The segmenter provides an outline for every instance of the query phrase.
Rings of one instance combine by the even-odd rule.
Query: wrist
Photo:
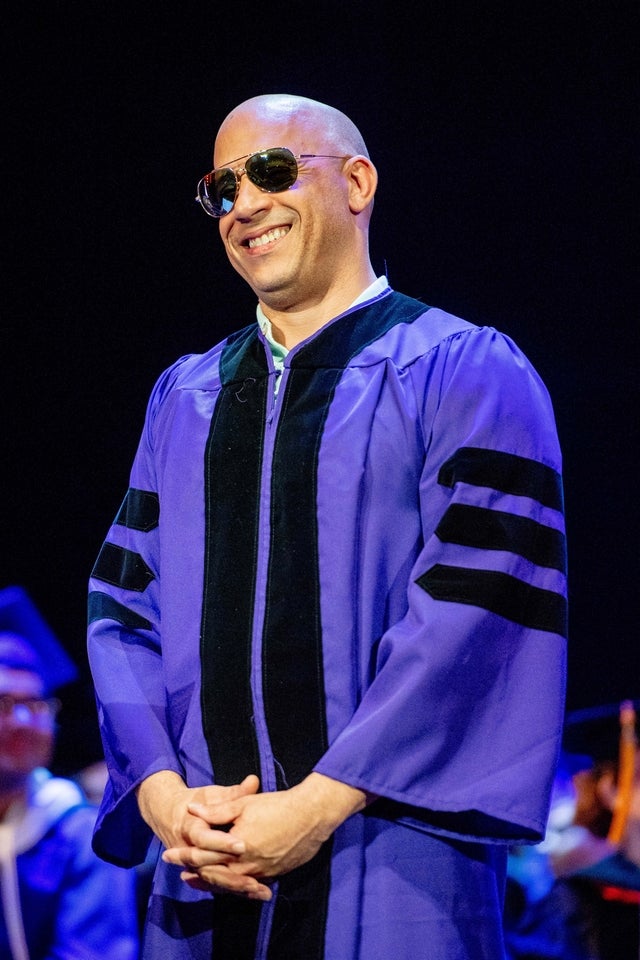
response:
[[[147,824],[157,833],[161,822],[167,817],[163,810],[171,809],[175,798],[187,789],[185,783],[177,773],[169,770],[163,770],[150,775],[139,784],[135,791],[138,804],[141,815]]]
[[[364,791],[343,782],[312,771],[294,790],[300,794],[302,802],[310,808],[325,838],[329,836],[350,816],[362,810],[373,798]]]

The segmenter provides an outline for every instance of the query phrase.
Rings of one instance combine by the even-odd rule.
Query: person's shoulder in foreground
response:
[[[94,837],[95,850],[118,863],[140,862],[154,834],[165,848],[157,867],[144,937],[148,956],[307,956],[361,960],[416,960],[429,944],[429,960],[499,960],[504,954],[501,917],[507,845],[542,839],[562,727],[566,630],[566,568],[560,450],[550,398],[538,374],[511,339],[490,327],[479,327],[390,288],[371,263],[368,234],[379,177],[360,131],[341,110],[306,97],[273,93],[243,101],[225,117],[215,140],[213,167],[198,183],[197,198],[219,233],[228,261],[257,297],[256,316],[205,354],[184,357],[161,375],[151,397],[126,494],[97,559],[90,579],[89,648],[109,777]]]

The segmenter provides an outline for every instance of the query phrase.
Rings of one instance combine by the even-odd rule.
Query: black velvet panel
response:
[[[291,786],[304,778],[327,748],[323,680],[322,635],[316,518],[318,456],[325,422],[338,383],[351,359],[397,323],[410,323],[429,308],[416,300],[394,293],[344,317],[324,329],[292,358],[290,375],[281,402],[286,413],[279,422],[273,461],[271,496],[272,547],[270,556],[268,593],[263,636],[263,682],[267,720],[281,787]]]
[[[259,493],[268,380],[266,358],[254,328],[235,338],[223,356],[221,367],[224,385],[214,410],[205,456],[205,575],[201,640],[203,725],[217,784],[239,783],[248,773],[260,773],[260,760],[254,729],[251,684],[251,646],[253,622]]]
[[[246,900],[230,894],[213,896],[213,945],[212,956],[213,960],[254,960],[262,910],[270,907],[263,907],[262,902]]]

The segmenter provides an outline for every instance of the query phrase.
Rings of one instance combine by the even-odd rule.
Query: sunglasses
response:
[[[247,157],[242,167],[235,169],[229,166],[213,169],[198,182],[196,199],[208,215],[215,218],[220,218],[230,212],[234,205],[240,185],[241,177],[246,174],[251,183],[266,193],[279,193],[287,190],[296,182],[299,170],[297,160],[324,159],[349,159],[345,156],[304,154],[295,156],[287,147],[275,147],[257,152]]]

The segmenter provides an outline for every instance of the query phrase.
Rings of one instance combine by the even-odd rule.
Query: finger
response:
[[[228,829],[239,814],[242,808],[240,803],[241,797],[236,800],[225,800],[212,803],[196,802],[189,802],[187,809],[190,814],[221,830]]]
[[[164,862],[181,866],[199,868],[206,865],[215,864],[227,864],[237,859],[238,854],[244,851],[244,842],[235,842],[234,847],[243,849],[204,849],[198,846],[175,847],[166,849],[161,855]]]
[[[259,778],[254,774],[249,774],[241,783],[223,787],[223,786],[213,784],[199,788],[194,793],[198,798],[198,802],[212,804],[229,801],[253,794],[258,792],[260,784]]]
[[[269,887],[256,881],[250,877],[233,877],[225,878],[224,882],[220,882],[220,877],[216,880],[207,880],[200,873],[184,870],[180,875],[182,880],[192,888],[201,891],[222,894],[230,894],[249,899],[267,901],[272,899],[272,892]]]
[[[237,856],[245,852],[245,841],[236,835],[229,832],[228,828],[213,827],[206,821],[201,818],[194,818],[190,824],[184,829],[181,838],[175,842],[172,847],[192,847]]]
[[[258,792],[260,784],[258,776],[254,774],[246,776],[239,786],[240,795],[254,794]]]

